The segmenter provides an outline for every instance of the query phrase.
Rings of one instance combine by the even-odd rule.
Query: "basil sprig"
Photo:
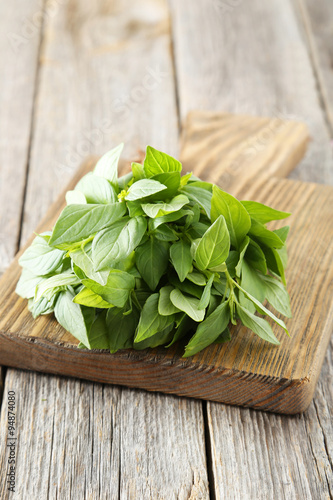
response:
[[[29,309],[35,317],[53,312],[59,323],[80,341],[79,347],[91,349],[107,349],[111,352],[126,348],[143,349],[160,345],[168,346],[183,338],[186,344],[184,357],[192,356],[211,344],[230,341],[229,324],[240,322],[268,343],[279,344],[268,321],[262,316],[267,316],[288,333],[284,322],[263,305],[265,300],[281,314],[291,318],[289,298],[285,283],[287,225],[273,232],[265,226],[271,221],[284,219],[290,215],[254,201],[240,201],[216,186],[202,181],[189,173],[181,176],[181,162],[149,146],[143,164],[133,163],[131,173],[119,179],[117,167],[123,144],[102,156],[93,172],[84,176],[73,190],[66,194],[67,205],[60,215],[52,231],[38,235],[19,260],[23,270],[15,292],[29,301]]]

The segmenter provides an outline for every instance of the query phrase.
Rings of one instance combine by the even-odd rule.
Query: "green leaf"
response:
[[[128,299],[130,292],[135,288],[135,278],[126,272],[118,270],[111,270],[105,286],[100,285],[100,284],[89,279],[82,280],[83,285],[102,297],[107,302],[117,307],[124,307]]]
[[[123,142],[116,147],[103,155],[97,163],[94,170],[94,174],[105,178],[110,181],[117,193],[118,191],[118,178],[117,180],[118,172],[118,165],[119,159],[124,146]]]
[[[186,186],[191,178],[192,176],[192,172],[186,174],[182,176],[181,175],[180,186],[182,187]]]
[[[54,228],[49,244],[54,247],[65,249],[72,244],[83,240],[103,229],[109,226],[121,218],[126,213],[126,207],[124,203],[119,203],[101,205],[97,204],[83,205],[69,205],[65,207],[58,219]]]
[[[150,238],[147,242],[140,246],[135,250],[137,267],[142,277],[151,290],[155,290],[161,278],[165,273],[167,268],[169,259],[168,246],[165,242],[160,241],[154,238]]]
[[[32,314],[34,319],[41,315],[46,315],[51,313],[55,310],[54,309],[58,295],[56,294],[50,299],[52,300],[49,300],[43,297],[36,301],[34,299],[30,298],[28,302],[28,308],[29,310]]]
[[[205,211],[206,214],[210,219],[212,194],[208,191],[199,187],[195,187],[190,184],[185,186],[180,191],[185,194],[189,199],[196,203]]]
[[[170,255],[171,261],[179,277],[180,281],[184,281],[192,266],[192,262],[191,249],[190,244],[182,240],[181,240],[171,245],[170,250]]]
[[[205,287],[201,298],[198,307],[200,309],[206,309],[209,304],[211,290],[215,275],[213,274],[212,274],[207,283]]]
[[[244,207],[236,198],[220,189],[214,185],[213,188],[213,192],[211,204],[211,219],[213,223],[220,215],[224,216],[230,235],[231,244],[238,249],[239,249],[242,242],[251,227],[251,220],[249,215]]]
[[[106,179],[93,174],[94,173],[89,173],[82,178],[75,187],[75,191],[78,191],[83,194],[85,198],[87,203],[92,204],[101,204],[114,203],[118,202],[117,194],[110,182]]]
[[[180,320],[177,321],[176,326],[175,332],[174,332],[172,340],[166,347],[169,347],[178,341],[186,335],[196,324],[186,313],[183,313],[180,319]]]
[[[122,220],[117,222],[108,228],[97,234],[93,242],[92,249],[92,257],[96,271],[100,271],[111,267],[113,262],[116,262],[124,259],[128,257],[140,243],[144,235],[147,228],[147,222],[143,216]]]
[[[136,162],[133,162],[131,165],[133,176],[134,182],[146,178],[143,165],[140,164]]]
[[[265,289],[261,280],[256,270],[254,270],[245,260],[243,261],[240,286],[244,289],[254,297],[260,302],[263,302],[265,298]],[[240,291],[240,302],[244,307],[254,313],[255,308],[252,302],[248,303],[249,301]]]
[[[133,309],[132,313],[128,315],[123,315],[123,309],[117,308],[112,308],[107,312],[106,321],[108,329],[110,352],[113,353],[121,349],[133,348],[134,335],[139,321],[139,315],[136,309]]]
[[[29,269],[23,268],[21,275],[16,286],[15,292],[20,296],[27,299],[32,298],[35,296],[36,287],[41,283],[47,279],[45,277],[39,276],[34,275]]]
[[[169,202],[167,203],[152,203],[142,204],[142,208],[147,215],[152,218],[160,217],[168,214],[172,212],[176,212],[189,202],[189,199],[184,195],[178,195]]]
[[[260,223],[253,219],[251,219],[251,228],[248,234],[258,242],[263,244],[270,248],[282,248],[284,243],[283,242],[276,233],[267,229],[264,225]]]
[[[183,357],[188,357],[193,355],[200,351],[214,342],[227,327],[230,320],[230,311],[228,302],[224,302],[216,308],[198,327],[195,334],[187,345]]]
[[[219,336],[214,342],[214,344],[222,344],[230,341],[231,340],[231,336],[229,328],[227,327]]]
[[[259,245],[254,240],[250,239],[250,242],[248,247],[246,251],[246,259],[249,264],[254,268],[258,270],[263,274],[267,274],[267,266],[266,259],[264,253]]]
[[[28,268],[34,275],[47,275],[57,270],[61,265],[65,252],[54,248],[50,247],[47,241],[42,236],[37,236],[32,243],[19,258],[19,264],[23,267]]]
[[[102,312],[95,317],[88,335],[91,350],[92,349],[109,349],[109,339],[108,330],[106,324],[106,313]]]
[[[289,213],[276,210],[270,207],[255,201],[240,201],[245,208],[250,216],[257,221],[263,224],[275,220],[279,220],[284,219],[292,215]]]
[[[279,312],[289,318],[293,317],[292,316],[290,305],[290,301],[288,293],[284,285],[276,279],[270,276],[261,275],[260,277],[265,285],[265,296],[269,303]]]
[[[168,187],[162,192],[151,196],[150,200],[164,200],[172,198],[176,195],[178,190],[180,186],[180,172],[170,172],[168,173],[161,173],[153,176],[151,180],[155,180]]]
[[[205,310],[199,310],[199,300],[193,297],[183,295],[183,293],[178,289],[174,289],[170,294],[170,299],[174,306],[184,312],[194,320],[198,322],[202,321],[205,315]]]
[[[170,273],[168,276],[169,282],[176,288],[187,294],[192,295],[197,298],[201,300],[202,292],[202,287],[194,284],[194,283],[186,279],[185,280],[184,282],[181,282],[176,274]]]
[[[153,231],[158,228],[161,224],[177,221],[185,216],[193,214],[194,213],[190,210],[181,209],[181,210],[159,217],[155,219],[150,219],[149,222],[149,230]]]
[[[168,172],[181,172],[182,166],[180,162],[167,154],[157,150],[150,146],[148,146],[146,152],[146,156],[144,162],[144,169],[147,177],[152,177],[158,174]]]
[[[263,247],[263,251],[266,259],[268,268],[276,274],[281,277],[283,284],[286,285],[286,282],[284,268],[284,264],[279,252],[280,251],[273,248]]]
[[[192,272],[187,274],[186,278],[195,284],[201,286],[205,286],[207,282],[207,281],[205,277],[202,273],[195,271]]]
[[[133,174],[134,173],[130,172],[118,178],[118,181],[119,189],[124,190],[130,184],[132,184],[133,180]]]
[[[268,316],[283,329],[284,329],[288,336],[289,334],[287,328],[285,324],[282,320],[278,318],[269,310],[254,297],[242,287],[238,284],[235,282],[236,286],[240,289],[249,300],[253,302],[256,307],[256,309],[260,314],[264,314]]]
[[[247,249],[250,242],[250,240],[248,236],[246,236],[242,242],[239,249],[239,259],[236,267],[235,268],[235,272],[237,277],[240,277],[241,275],[243,259],[244,259],[245,253]]]
[[[230,247],[230,239],[229,234],[224,216],[219,216],[208,230],[207,230],[196,248],[195,257],[198,267],[202,270],[216,267],[224,263],[228,256]]]
[[[92,242],[88,242],[83,248],[77,248],[70,252],[69,255],[73,263],[84,272],[85,276],[97,282],[102,285],[105,285],[106,283],[109,272],[108,271],[100,272],[95,271],[95,270],[92,258]]]
[[[148,348],[154,348],[161,345],[168,343],[172,340],[173,336],[174,327],[174,323],[169,324],[164,330],[158,332],[142,341],[133,343],[134,350],[142,350]]]
[[[87,288],[83,288],[74,298],[73,300],[75,303],[83,305],[88,307],[92,307],[104,309],[108,309],[114,306],[108,302],[103,299],[102,297],[91,290]]]
[[[169,326],[174,323],[174,315],[163,316],[159,314],[158,308],[159,298],[159,294],[155,293],[150,296],[147,300],[142,310],[134,341],[134,343],[140,342],[162,331]]]
[[[82,306],[73,302],[74,292],[70,290],[61,293],[58,298],[56,303],[54,313],[59,324],[66,330],[83,343],[86,347],[91,348],[89,338],[89,332],[95,317],[95,309]]]
[[[174,306],[170,299],[170,294],[174,288],[173,286],[165,286],[160,289],[159,293],[159,297],[158,310],[159,314],[163,316],[167,316],[180,312],[178,308]]]
[[[156,181],[149,179],[142,179],[132,184],[128,190],[124,198],[128,201],[132,201],[148,197],[156,193],[165,190],[166,186]]]
[[[177,235],[167,224],[163,224],[158,227],[154,232],[154,236],[158,239],[162,241],[176,241],[179,239]]]
[[[66,192],[66,197],[65,195],[67,205],[76,204],[86,204],[87,202],[85,197],[84,194],[77,190],[71,190]]]
[[[235,307],[237,308],[237,313],[241,321],[245,326],[251,330],[257,335],[264,340],[276,345],[279,345],[280,343],[274,334],[270,325],[267,321],[262,318],[258,317],[247,310],[239,304]]]
[[[278,235],[281,240],[285,243],[289,232],[290,228],[289,226],[284,226],[284,227],[274,230],[273,232]]]
[[[71,285],[71,286],[79,284],[80,280],[70,271],[68,271],[63,273],[52,276],[42,282],[36,287],[35,300],[39,300],[43,296],[50,300],[53,295],[57,290],[60,287]]]

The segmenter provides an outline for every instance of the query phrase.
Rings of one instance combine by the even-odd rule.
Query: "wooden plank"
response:
[[[194,4],[189,0],[182,1],[170,0],[172,17],[173,35],[180,110],[182,121],[194,109],[237,113],[250,115],[273,116],[282,119],[290,119],[307,122],[312,139],[307,156],[297,167],[291,177],[301,180],[333,184],[333,172],[331,167],[332,153],[329,136],[316,90],[316,83],[307,50],[297,25],[291,0],[273,0],[266,2],[255,0],[248,2],[221,0],[199,0]]]
[[[205,449],[201,402],[160,395],[149,396],[141,391],[133,391],[61,377],[54,377],[9,369],[6,378],[6,388],[16,392],[17,406],[17,445],[16,498],[25,498],[28,491],[30,497],[39,499],[60,498],[65,500],[89,498],[96,499],[142,499],[208,499],[207,482],[205,474]],[[0,441],[5,444],[7,436],[7,414],[3,409],[0,422]],[[2,472],[0,487],[1,498],[7,498],[5,476]],[[6,470],[7,453],[1,453],[0,462],[1,472]]]
[[[0,105],[0,200],[3,208],[0,215],[0,275],[7,268],[18,249],[18,243],[25,185],[25,181],[29,152],[34,95],[36,85],[37,65],[40,40],[41,24],[38,14],[41,10],[40,3],[36,0],[29,2],[19,0],[10,4],[0,3],[0,10]],[[37,17],[33,22],[33,16],[37,13]]]
[[[135,3],[124,0],[107,5],[102,0],[92,3],[71,1],[60,3],[58,14],[47,20],[42,48],[39,92],[37,98],[23,231],[23,241],[81,162],[89,154],[105,152],[123,139],[127,144],[126,156],[131,157],[148,142],[175,154],[178,144],[177,117],[171,59],[169,50],[170,40],[167,8],[164,1],[152,2],[144,0]],[[15,390],[19,398],[18,433],[20,444],[17,467],[17,496],[36,498],[191,498],[208,498],[208,493],[202,408],[200,403],[83,382],[8,370],[5,390]],[[0,492],[5,489],[5,475],[0,476]],[[6,464],[6,450],[1,451],[1,465]],[[7,432],[2,424],[2,438]],[[3,409],[2,423],[6,420]]]
[[[285,116],[306,120],[311,131],[312,141],[307,155],[291,176],[299,179],[333,184],[333,173],[328,131],[325,125],[325,118],[320,108],[313,71],[301,37],[302,26],[296,25],[291,3],[285,0],[266,2],[230,2],[226,1],[204,2],[179,2],[172,0],[173,39],[176,62],[178,89],[183,119],[188,111],[198,108],[233,112]],[[234,408],[214,403],[208,403],[209,440],[212,469],[210,476],[216,499],[228,498],[265,499],[333,498],[332,452],[333,430],[331,410],[333,406],[332,381],[332,343],[325,360],[313,402],[304,414],[293,418],[255,412],[251,410]],[[311,5],[322,12],[329,3],[312,1]],[[330,45],[320,46],[323,52],[320,59],[325,59]],[[317,33],[317,37],[323,38],[331,23],[325,21],[324,33]],[[292,4],[298,12],[297,1]]]
[[[183,345],[166,350],[162,348],[140,352],[128,350],[112,355],[100,351],[92,352],[73,349],[79,342],[58,325],[53,317],[41,317],[34,321],[26,307],[26,302],[13,293],[20,271],[16,261],[1,282],[2,309],[0,322],[1,340],[0,362],[4,358],[9,365],[81,377],[95,380],[225,402],[288,413],[296,413],[307,408],[311,400],[329,338],[329,319],[333,311],[333,302],[324,298],[329,295],[331,274],[327,272],[322,282],[326,262],[330,262],[331,254],[330,246],[333,227],[327,225],[331,212],[330,198],[333,194],[332,188],[269,178],[254,182],[261,169],[266,170],[261,160],[257,176],[253,167],[250,176],[244,175],[248,183],[237,187],[236,194],[294,212],[291,219],[290,264],[289,278],[294,317],[290,324],[292,339],[279,335],[282,347],[274,348],[243,328],[233,328],[233,340],[226,345],[212,347],[187,360],[181,359]],[[229,141],[233,133],[224,131],[237,127],[235,117],[223,116],[223,120],[205,115],[204,132],[190,122],[198,120],[202,124],[202,114],[193,114],[185,134],[184,150],[186,154],[186,164],[191,165],[197,175],[196,164],[213,180],[229,167],[229,157],[235,158],[231,146],[224,162],[212,162],[211,143],[207,136],[213,136],[217,144],[215,150],[216,157],[220,159],[228,144],[239,141]],[[289,123],[289,132],[294,141],[289,142],[278,136],[267,148],[271,150],[270,154],[262,153],[267,162],[276,151],[286,160],[290,169],[292,155],[282,152],[291,146],[292,154],[297,147],[304,150],[305,134],[301,125]],[[60,202],[57,211],[52,208],[37,232],[53,226],[58,215]],[[317,259],[311,259],[311,248],[318,243]],[[269,170],[270,178],[274,173],[274,166],[280,165],[277,160]],[[250,129],[256,129],[253,118],[248,120]],[[306,223],[311,213],[313,224],[309,229]],[[312,304],[310,318],[308,312],[308,304]],[[293,128],[303,133],[293,135]],[[239,124],[247,120],[239,117]],[[324,302],[326,315],[322,314]],[[210,368],[202,373],[203,367]]]
[[[332,3],[328,0],[321,0],[320,2],[313,0],[298,0],[298,3],[304,24],[309,46],[310,52],[319,84],[320,91],[324,104],[327,116],[331,129],[331,134],[333,131],[333,67],[332,63],[333,59],[333,42],[332,38],[333,12]]]

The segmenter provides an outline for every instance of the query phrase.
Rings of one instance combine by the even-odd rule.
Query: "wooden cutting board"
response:
[[[144,351],[124,350],[112,355],[106,351],[86,351],[77,348],[78,341],[58,325],[52,315],[33,319],[27,308],[27,302],[13,293],[21,271],[16,257],[0,282],[0,364],[10,366],[163,392],[290,414],[304,411],[311,401],[330,337],[333,317],[333,289],[332,242],[333,232],[333,187],[284,179],[304,154],[308,138],[307,129],[303,124],[275,119],[197,112],[189,116],[184,127],[181,156],[185,171],[192,171],[206,180],[214,182],[242,199],[253,199],[293,213],[289,220],[291,228],[288,245],[289,259],[287,278],[294,318],[287,320],[291,338],[273,326],[274,332],[281,341],[280,347],[268,344],[243,327],[232,328],[232,341],[225,345],[211,346],[191,358],[182,359],[183,345]],[[64,205],[63,194],[50,209],[37,232],[51,228]],[[84,165],[66,189],[72,189],[81,176],[93,167],[94,160]],[[121,168],[123,174],[128,167]]]

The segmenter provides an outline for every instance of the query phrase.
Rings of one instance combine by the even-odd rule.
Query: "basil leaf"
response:
[[[152,203],[142,204],[142,208],[147,215],[152,218],[160,217],[167,214],[171,212],[176,212],[189,202],[189,199],[184,195],[178,195],[169,202],[167,203]]]
[[[133,309],[132,313],[128,315],[123,315],[123,309],[116,308],[108,309],[106,320],[108,330],[110,351],[112,353],[114,353],[121,349],[133,348],[134,335],[136,330],[139,319],[139,315],[136,309]]]
[[[204,275],[199,272],[195,271],[192,272],[187,274],[186,278],[195,284],[201,286],[205,286],[207,281]]]
[[[114,203],[118,202],[116,191],[108,180],[102,177],[89,173],[82,178],[75,187],[75,191],[78,191],[83,194],[88,204],[101,204]]]
[[[163,200],[172,198],[176,195],[178,190],[180,186],[180,172],[170,172],[168,173],[161,173],[153,176],[152,179],[157,181],[166,186],[167,190],[166,188],[161,194],[152,195],[150,199],[153,200],[157,199],[158,200],[163,199]]]
[[[192,295],[197,298],[200,299],[202,295],[202,287],[198,286],[186,279],[182,283],[172,272],[169,276],[169,282],[175,287],[187,294]]]
[[[208,191],[199,187],[196,187],[191,185],[184,186],[180,191],[185,194],[189,199],[196,203],[205,211],[206,215],[210,218],[211,208],[212,194]]]
[[[50,300],[53,295],[57,290],[60,287],[71,285],[76,285],[80,283],[80,280],[70,271],[59,274],[57,274],[48,278],[42,282],[36,287],[35,300],[38,301],[41,297],[45,297]]]
[[[155,290],[161,278],[166,271],[169,259],[168,246],[165,242],[159,241],[154,238],[150,238],[147,242],[140,246],[135,250],[137,267],[142,277],[151,290]]]
[[[157,150],[150,146],[148,146],[146,152],[146,156],[144,162],[144,169],[147,177],[151,177],[161,173],[170,172],[181,172],[182,166],[180,162],[167,154]]]
[[[230,247],[230,239],[229,234],[224,216],[219,216],[209,229],[205,233],[198,245],[195,254],[195,259],[199,269],[203,270],[209,268],[214,268],[224,263],[228,256]]]
[[[117,175],[118,177],[118,163],[124,146],[123,142],[116,147],[103,155],[97,163],[94,170],[94,174],[105,178],[109,181],[117,192],[119,191]]]
[[[192,262],[191,249],[190,244],[182,240],[181,240],[171,245],[170,250],[170,255],[171,261],[179,277],[180,281],[184,281],[187,275],[190,271],[192,267]]]
[[[83,285],[102,297],[107,302],[117,307],[124,307],[129,297],[130,292],[135,288],[135,278],[126,272],[118,270],[111,270],[105,286],[100,285],[100,284],[89,279],[83,279],[82,282]]]
[[[263,305],[254,297],[243,288],[239,285],[236,282],[236,285],[244,294],[249,300],[253,302],[256,308],[256,309],[259,313],[267,315],[277,323],[280,327],[284,329],[288,336],[289,334],[287,328],[285,324],[282,320],[278,318],[269,310]]]
[[[106,312],[102,312],[95,317],[88,335],[91,350],[92,349],[109,349],[109,339],[108,330],[106,324]]]
[[[95,317],[95,309],[82,306],[73,302],[74,292],[70,290],[67,290],[59,294],[55,307],[54,313],[57,320],[60,325],[89,348],[91,348],[89,337],[89,332]]]
[[[239,259],[237,264],[235,268],[235,273],[237,277],[241,277],[242,265],[244,259],[245,253],[246,252],[250,242],[250,239],[247,235],[242,242],[239,249]]]
[[[266,274],[267,272],[267,266],[266,259],[264,253],[259,245],[254,240],[250,239],[250,242],[247,248],[246,253],[246,259],[249,264],[254,268],[260,271],[261,273]]]
[[[263,244],[270,248],[282,248],[284,243],[283,242],[276,233],[267,229],[265,226],[253,219],[251,219],[251,229],[250,227],[249,235],[253,238],[258,242]]]
[[[135,201],[127,201],[126,203],[129,213],[130,217],[134,217],[138,216],[145,215],[141,205],[141,201],[139,200]]]
[[[170,294],[173,289],[174,291],[174,286],[165,286],[160,289],[159,294],[158,311],[160,315],[164,316],[168,316],[179,312],[180,310],[176,307],[174,305],[171,301],[170,298]]]
[[[170,294],[170,299],[173,304],[179,309],[184,312],[194,320],[198,322],[202,321],[205,315],[205,310],[199,310],[199,300],[195,298],[188,296],[183,295],[179,289],[174,289]]]
[[[254,297],[261,302],[263,302],[265,298],[265,290],[263,286],[262,282],[257,272],[244,260],[243,262],[241,276],[241,287],[244,289]],[[255,312],[255,307],[253,303],[245,296],[240,291],[240,303],[247,309],[251,312]]]
[[[228,302],[224,302],[216,308],[214,312],[201,323],[199,325],[196,332],[187,345],[183,357],[188,357],[193,355],[200,351],[214,342],[227,327],[230,320],[230,311]]]
[[[265,286],[265,296],[269,303],[279,312],[289,318],[293,317],[292,316],[290,305],[290,301],[288,293],[284,285],[276,279],[270,276],[261,275],[260,278],[264,282]]]
[[[214,279],[214,274],[212,274],[207,283],[205,287],[198,306],[198,309],[206,309],[209,304],[211,290]]]
[[[34,275],[46,275],[57,270],[61,265],[65,252],[50,247],[47,241],[42,236],[37,236],[32,243],[19,258],[19,264],[23,267],[27,267]]]
[[[92,258],[92,243],[90,242],[82,248],[77,248],[69,253],[71,259],[74,264],[84,272],[85,276],[97,282],[102,285],[105,285],[108,277],[109,271],[99,272],[95,271],[94,264]]]
[[[29,310],[32,314],[34,319],[38,317],[40,315],[46,315],[52,313],[54,310],[55,304],[58,297],[58,295],[56,294],[49,300],[43,297],[36,301],[34,299],[30,298],[28,302],[28,308]]]
[[[140,243],[147,228],[147,223],[144,217],[142,216],[120,221],[98,233],[93,241],[92,250],[92,257],[96,271],[100,271],[111,267],[113,262],[119,261],[128,257]]]
[[[271,221],[284,219],[290,216],[292,214],[276,210],[270,207],[255,201],[240,201],[245,208],[250,216],[257,221],[264,224]]]
[[[238,316],[244,325],[251,330],[257,335],[264,340],[276,345],[279,345],[280,343],[274,334],[270,325],[267,321],[253,314],[240,305],[238,304],[236,307]]]
[[[284,268],[284,264],[279,253],[279,250],[277,250],[273,248],[263,247],[263,251],[267,262],[268,268],[276,274],[281,277],[283,284],[286,285],[286,282]]]
[[[73,243],[79,242],[89,237],[93,234],[110,225],[121,218],[125,214],[126,208],[124,203],[115,203],[102,205],[97,204],[85,205],[70,205],[65,207],[57,221],[52,233],[49,245],[61,249],[65,249]]]
[[[228,342],[231,340],[231,336],[229,328],[227,327],[219,336],[214,342],[214,344],[220,344]]]
[[[220,215],[224,216],[230,235],[231,244],[238,249],[241,245],[242,241],[250,229],[251,225],[251,220],[249,215],[244,207],[236,198],[220,189],[214,185],[213,188],[213,192],[211,204],[211,219],[213,223]]]
[[[151,195],[164,190],[166,186],[156,181],[149,179],[142,179],[132,184],[128,190],[125,196],[125,200],[131,201],[140,199],[148,197]]]
[[[134,341],[135,344],[144,340],[162,331],[174,323],[174,315],[163,316],[159,314],[158,308],[159,298],[159,294],[155,293],[150,296],[147,300],[141,312],[139,323],[137,327],[136,334]]]
[[[86,204],[87,202],[86,198],[85,198],[84,194],[77,190],[69,190],[71,191],[67,191],[65,196],[67,205],[76,204]]]
[[[133,162],[131,165],[132,172],[134,181],[135,182],[142,179],[146,178],[143,165],[140,164],[136,162]]]
[[[20,296],[27,299],[32,298],[35,296],[36,287],[41,283],[47,279],[41,276],[36,276],[28,269],[24,268],[18,281],[16,287],[15,292]]]
[[[94,292],[88,288],[84,288],[74,297],[73,301],[78,304],[85,305],[83,306],[108,309],[115,306],[106,301],[99,295]]]
[[[186,335],[196,324],[187,314],[183,313],[180,320],[179,320],[174,333],[173,336],[172,341],[165,347],[169,347],[178,341]]]
[[[179,239],[177,235],[168,225],[164,224],[158,227],[154,232],[154,236],[158,239],[162,241],[176,241]]]
[[[190,215],[194,213],[190,210],[181,209],[181,210],[159,217],[155,219],[150,219],[149,222],[149,228],[152,232],[153,231],[158,228],[161,224],[177,221],[187,215]]]
[[[133,343],[134,350],[142,350],[148,348],[154,348],[161,345],[168,343],[172,340],[173,336],[174,327],[174,323],[169,324],[164,330],[158,332],[142,341]]]
[[[273,232],[278,235],[281,240],[285,243],[289,232],[290,228],[289,226],[284,226],[284,227],[274,230]]]

